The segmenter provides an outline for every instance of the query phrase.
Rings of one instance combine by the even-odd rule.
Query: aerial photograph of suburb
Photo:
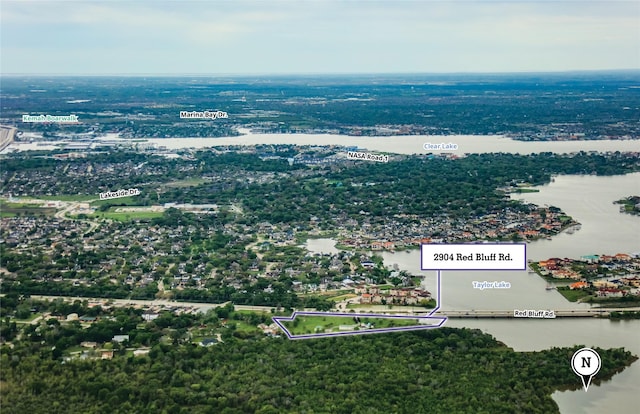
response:
[[[1,0],[0,9],[0,414],[282,414],[637,414],[640,403],[640,0]]]

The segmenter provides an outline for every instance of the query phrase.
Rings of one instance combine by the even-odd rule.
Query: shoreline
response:
[[[376,136],[357,136],[323,133],[288,133],[254,134],[250,132],[242,135],[218,137],[194,137],[144,138],[140,137],[122,138],[119,134],[115,134],[87,139],[60,139],[53,141],[45,141],[29,136],[29,142],[17,141],[10,144],[0,152],[3,155],[11,153],[32,150],[39,151],[65,150],[64,146],[82,143],[90,147],[106,142],[109,146],[119,144],[134,147],[142,143],[146,151],[174,151],[188,149],[199,149],[223,146],[290,145],[299,146],[329,146],[352,147],[391,154],[410,155],[447,154],[460,157],[470,154],[506,152],[516,154],[525,154],[549,152],[561,154],[577,153],[581,151],[612,152],[635,152],[638,139],[614,140],[536,141],[526,141],[516,140],[503,135],[408,135]],[[448,141],[457,146],[457,150],[440,149],[425,151],[424,143],[438,143]],[[238,132],[249,132],[241,127]]]

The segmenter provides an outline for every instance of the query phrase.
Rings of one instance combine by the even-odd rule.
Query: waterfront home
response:
[[[625,292],[619,289],[611,288],[602,288],[604,289],[599,289],[596,293],[598,297],[615,298],[619,298],[624,296]]]
[[[592,285],[597,288],[600,289],[616,288],[618,286],[617,284],[610,281],[604,280],[593,281]]]
[[[576,282],[569,285],[569,287],[571,290],[587,288],[589,285],[587,282],[583,281],[578,281],[580,282]]]

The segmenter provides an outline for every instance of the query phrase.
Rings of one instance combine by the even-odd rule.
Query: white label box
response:
[[[421,244],[421,270],[526,270],[526,243],[485,243],[481,244]]]

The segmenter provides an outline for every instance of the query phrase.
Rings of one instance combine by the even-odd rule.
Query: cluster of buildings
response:
[[[366,256],[350,252],[328,255],[302,255],[296,257],[295,262],[286,261],[278,253],[296,245],[295,229],[263,223],[257,227],[262,241],[249,248],[256,254],[250,256],[246,246],[257,229],[250,226],[228,224],[217,228],[188,225],[169,227],[154,225],[123,225],[118,222],[102,222],[91,229],[92,224],[85,221],[50,217],[23,216],[1,219],[0,243],[5,243],[13,252],[32,255],[45,254],[45,262],[32,264],[27,276],[33,281],[52,282],[86,288],[100,286],[104,293],[111,289],[126,287],[127,291],[146,288],[155,283],[161,296],[170,295],[172,290],[222,288],[231,287],[239,292],[268,279],[263,290],[266,295],[274,292],[273,284],[284,276],[291,281],[291,290],[300,293],[352,288],[355,283],[376,283],[369,275],[375,264]],[[219,237],[220,232],[229,239],[226,250],[204,248],[200,254],[192,254],[190,240],[205,240]],[[26,271],[24,266],[11,267],[5,277],[15,277],[14,272],[19,276]],[[319,275],[316,281],[309,281],[309,275]],[[235,245],[244,247],[240,249],[228,250]]]
[[[61,162],[47,168],[11,171],[0,171],[0,180],[4,180],[3,192],[21,196],[30,196],[34,194],[53,196],[57,194],[80,194],[96,196],[101,192],[123,189],[123,177],[129,177],[133,180],[144,176],[153,181],[156,177],[173,174],[177,180],[190,175],[198,168],[198,164],[182,163],[153,163],[128,160],[117,162],[99,161],[86,155],[96,153],[92,150],[80,151],[80,147],[71,151],[42,157],[62,160],[76,159],[75,163]],[[256,171],[242,169],[211,171],[203,173],[200,177],[217,189],[223,189],[239,183],[263,184],[276,181],[289,176],[301,177],[312,174],[313,171],[303,169],[284,172]],[[255,147],[248,147],[242,150],[233,150],[229,147],[220,147],[212,151],[219,153],[243,153],[260,155],[264,159],[287,159],[291,157],[292,163],[314,165],[332,164],[341,160],[342,156],[335,155],[335,150],[320,147],[298,150],[298,154],[293,157],[281,154],[272,149],[259,149]],[[148,154],[193,161],[194,157],[188,149],[183,153],[170,152],[153,148]]]
[[[431,295],[428,291],[418,288],[407,287],[384,289],[378,286],[372,286],[360,285],[355,287],[354,291],[359,297],[359,304],[402,305],[417,305],[431,299]]]
[[[552,258],[537,262],[538,269],[541,275],[548,276],[558,279],[569,279],[577,281],[569,285],[570,290],[583,289],[593,289],[597,297],[622,297],[628,295],[640,295],[640,254],[618,253],[614,255],[586,255],[577,260],[566,258]]]
[[[272,250],[298,245],[296,238],[297,228],[288,224],[259,223],[255,225],[227,224],[215,228],[190,225],[170,227],[154,225],[126,225],[116,222],[91,223],[54,217],[26,217],[2,218],[3,225],[0,239],[18,252],[46,253],[50,262],[36,265],[30,277],[35,280],[45,280],[89,287],[97,284],[111,286],[125,285],[128,290],[147,287],[156,282],[159,295],[170,294],[170,290],[223,288],[230,287],[242,291],[266,279],[277,281],[283,276],[291,280],[291,290],[295,292],[312,292],[350,288],[362,284],[384,283],[379,278],[375,280],[370,273],[376,265],[368,258],[348,251],[324,257],[300,256],[295,263],[284,263]],[[360,225],[347,219],[341,229],[342,244],[369,250],[393,250],[423,243],[451,242],[501,234],[508,222],[517,223],[521,231],[532,226],[558,228],[561,224],[557,213],[548,210],[544,216],[536,208],[527,214],[507,211],[471,220],[449,221],[425,218],[420,225],[409,226],[402,224],[399,218],[392,218],[386,222]],[[215,238],[220,231],[230,238],[229,247],[234,244],[245,245],[256,233],[262,240],[250,248],[256,255],[251,258],[244,248],[232,254],[228,250],[218,260],[215,249],[194,255],[189,240]],[[363,292],[360,303],[410,305],[430,299],[428,292],[412,289],[393,289],[389,291]],[[552,268],[558,277],[580,279],[579,275],[571,273],[570,267]],[[273,286],[267,282],[263,290],[265,294],[273,293]],[[191,205],[171,204],[164,207],[195,207]],[[212,204],[203,206],[203,212],[218,207]],[[421,237],[421,235],[439,233],[439,237]],[[309,275],[318,275],[317,281],[308,281]],[[211,259],[220,261],[214,266]]]
[[[366,216],[362,224],[353,219],[346,219],[338,227],[340,231],[340,243],[348,247],[368,249],[393,251],[413,246],[418,246],[422,243],[461,243],[482,240],[510,239],[516,234],[519,240],[534,240],[556,234],[566,227],[575,223],[564,220],[562,213],[545,208],[539,208],[532,205],[529,212],[521,212],[508,209],[495,213],[472,218],[451,220],[440,217],[419,217],[415,215],[396,215],[385,220],[384,224],[374,224]]]
[[[566,259],[553,258],[537,262],[540,274],[544,276],[550,276],[559,279],[569,279],[578,280],[583,277],[581,273],[571,268],[570,264],[573,263],[573,259],[564,258]]]
[[[634,254],[618,253],[614,255],[587,255],[583,256],[579,259],[561,258],[552,258],[536,262],[541,275],[548,276],[559,279],[573,279],[578,280],[584,278],[601,278],[607,276],[607,274],[627,274],[632,275],[636,274],[640,275],[640,255]]]
[[[2,226],[2,230],[0,233],[0,243],[4,243],[17,252],[29,252],[33,254],[37,252],[50,253],[58,246],[64,250],[65,246],[69,248],[77,242],[76,237],[88,230],[89,226],[87,223],[75,220],[73,221],[54,218],[41,218],[33,216],[24,216],[22,217],[4,218],[0,219]]]
[[[194,226],[179,226],[172,228],[157,226],[123,226],[118,223],[102,223],[91,232],[87,232],[91,224],[78,220],[68,220],[55,217],[25,217],[2,218],[2,230],[0,234],[0,243],[6,243],[15,253],[47,254],[47,263],[36,264],[30,277],[35,280],[48,280],[88,286],[107,281],[112,285],[124,284],[133,287],[143,287],[153,282],[161,281],[165,276],[169,277],[175,287],[197,286],[200,281],[211,273],[211,269],[206,267],[207,257],[184,256],[190,250],[189,237],[197,235],[204,238],[214,236],[218,229],[198,229]]]
[[[570,284],[569,287],[571,290],[582,289],[594,289],[596,297],[611,298],[619,298],[629,295],[636,296],[640,296],[640,276],[630,276],[606,280],[598,280],[590,282],[586,281],[580,281]]]

